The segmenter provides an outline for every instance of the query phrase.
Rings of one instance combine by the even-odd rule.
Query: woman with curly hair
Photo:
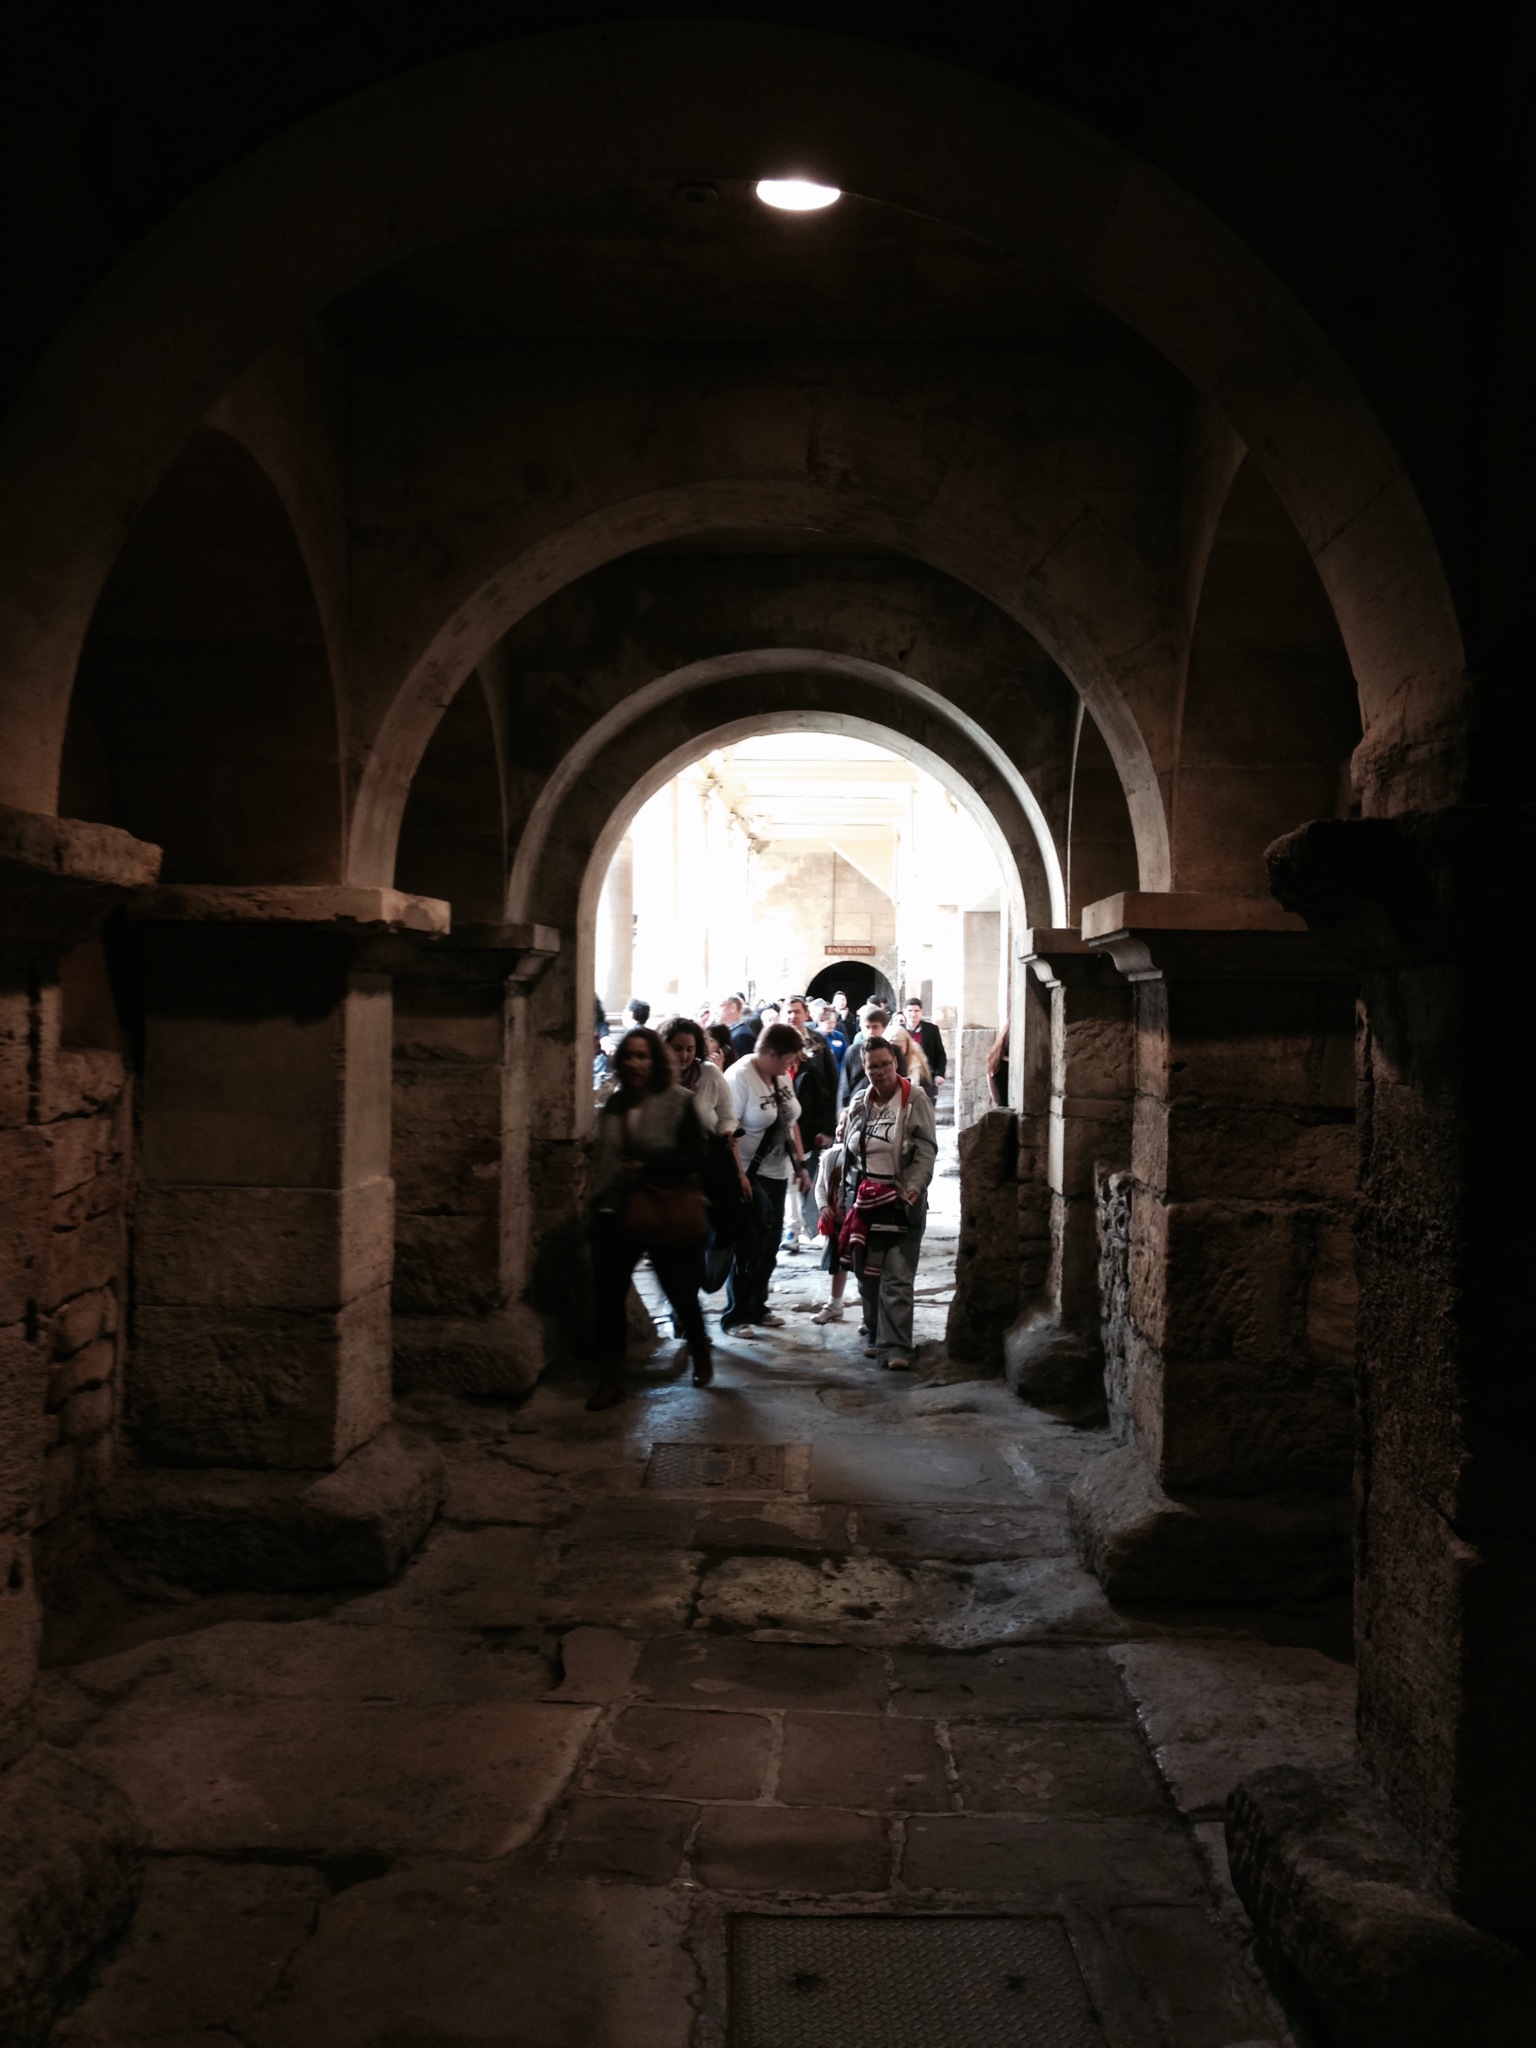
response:
[[[637,1262],[647,1252],[691,1355],[695,1385],[708,1385],[713,1375],[712,1351],[699,1299],[708,1211],[700,1189],[707,1160],[706,1141],[692,1095],[675,1080],[669,1052],[654,1031],[637,1027],[626,1032],[613,1053],[619,1083],[597,1114],[591,1161],[591,1239],[598,1380],[586,1406],[596,1411],[623,1401],[628,1289]]]

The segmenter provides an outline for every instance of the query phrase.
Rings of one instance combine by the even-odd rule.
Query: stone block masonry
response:
[[[42,1306],[43,1339],[48,1362],[44,1433],[46,1447],[38,1525],[43,1532],[74,1512],[91,1513],[116,1464],[116,1429],[121,1408],[121,1376],[127,1249],[126,1214],[132,1179],[132,1088],[120,1058],[113,1053],[62,1051],[56,1065],[54,1105],[62,1114],[42,1128],[50,1174],[51,1233]],[[60,1546],[64,1531],[43,1535],[44,1550]]]
[[[127,1921],[137,1900],[143,1840],[121,1793],[81,1764],[36,1743],[35,1682],[39,1634],[38,1563],[73,1525],[85,1523],[113,1463],[124,1289],[124,1207],[131,1177],[131,1101],[118,1055],[64,1045],[60,961],[125,893],[154,880],[159,851],[110,828],[0,809],[0,1687],[0,2040],[29,2043],[44,2034],[59,1988]]]
[[[1228,898],[1122,896],[1088,908],[1083,936],[1125,975],[1134,997],[1134,1096],[1129,1173],[1103,1179],[1099,1197],[1110,1421],[1128,1451],[1086,1479],[1074,1511],[1086,1553],[1123,1598],[1262,1598],[1300,1576],[1317,1591],[1348,1579],[1347,1506],[1353,1454],[1354,1284],[1350,1219],[1358,1154],[1354,1123],[1354,977],[1277,905]],[[1199,1562],[1203,1526],[1210,1530],[1209,1559]]]

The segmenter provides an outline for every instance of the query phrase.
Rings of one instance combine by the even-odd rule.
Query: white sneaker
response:
[[[765,1327],[774,1328],[783,1327],[785,1322],[784,1318],[771,1310],[764,1313],[759,1319],[760,1324]]]
[[[844,1313],[843,1303],[837,1301],[833,1301],[825,1304],[814,1313],[810,1320],[815,1324],[824,1325],[842,1321]]]

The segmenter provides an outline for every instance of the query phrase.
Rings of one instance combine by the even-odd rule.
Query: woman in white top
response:
[[[877,1037],[866,1049],[867,1086],[855,1096],[847,1115],[844,1143],[845,1214],[840,1234],[841,1260],[858,1276],[868,1337],[866,1353],[891,1370],[910,1370],[914,1356],[914,1281],[926,1218],[926,1197],[936,1158],[935,1110],[922,1087],[898,1074],[894,1049]]]
[[[776,1261],[787,1181],[792,1171],[802,1194],[810,1184],[797,1125],[801,1109],[791,1082],[795,1064],[804,1046],[799,1032],[789,1025],[773,1024],[763,1031],[752,1054],[728,1068],[725,1078],[729,1093],[743,1211],[720,1330],[750,1336],[761,1327],[780,1327],[784,1319],[767,1307],[768,1289]]]
[[[661,1035],[673,1061],[677,1082],[693,1096],[695,1110],[706,1137],[731,1134],[733,1129],[727,1080],[724,1070],[704,1056],[706,1033],[691,1019],[679,1015],[666,1024]]]

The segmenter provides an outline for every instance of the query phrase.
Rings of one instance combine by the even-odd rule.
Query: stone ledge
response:
[[[1081,920],[1081,939],[1089,944],[1123,931],[1196,931],[1212,933],[1305,931],[1305,921],[1269,896],[1244,897],[1218,894],[1159,892],[1121,892],[1084,907]]]
[[[153,884],[161,866],[162,850],[114,827],[0,806],[0,943],[63,952],[77,943],[122,899]]]
[[[126,1473],[103,1505],[102,1519],[114,1547],[132,1566],[171,1582],[200,1590],[233,1589],[277,1590],[387,1584],[425,1536],[442,1498],[442,1464],[435,1447],[390,1427],[347,1457],[334,1472],[164,1469]]]
[[[209,885],[173,884],[155,888],[136,900],[130,913],[136,922],[280,925],[293,924],[399,930],[429,935],[447,935],[450,924],[450,907],[446,902],[385,889],[336,884],[277,887],[241,887]]]
[[[1360,1771],[1351,1768],[1312,1773],[1286,1764],[1258,1773],[1237,1786],[1228,1803],[1226,1835],[1233,1882],[1269,1957],[1312,2010],[1337,2048],[1445,2048],[1458,2041],[1484,2048],[1513,2048],[1530,2042],[1536,2001],[1536,1967],[1516,1950],[1460,1918],[1429,1878],[1419,1849]]]
[[[1021,936],[1019,957],[1026,962],[1038,956],[1044,957],[1053,953],[1089,956],[1089,948],[1080,930],[1074,927],[1053,928],[1047,927],[1033,927],[1025,930]],[[1105,900],[1105,902],[1120,901],[1119,897]]]
[[[154,882],[161,866],[161,849],[113,826],[0,806],[0,876],[50,879],[92,887],[125,890],[143,888]]]
[[[137,1904],[145,1856],[144,1836],[128,1799],[113,1782],[71,1756],[41,1744],[0,1777],[0,2038],[11,2048],[38,2048],[50,2035],[58,1996],[91,1958],[129,1922]]]
[[[1351,1575],[1349,1500],[1302,1495],[1212,1496],[1175,1500],[1164,1493],[1138,1448],[1125,1446],[1102,1457],[1078,1478],[1068,1494],[1069,1520],[1085,1562],[1112,1601],[1134,1604],[1257,1607],[1281,1600],[1320,1599],[1348,1587]]]

